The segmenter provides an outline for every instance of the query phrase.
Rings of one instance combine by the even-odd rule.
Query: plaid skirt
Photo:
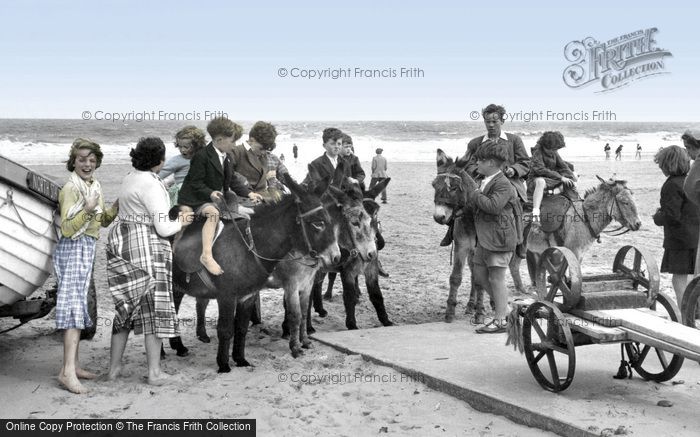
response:
[[[55,316],[57,329],[84,329],[92,326],[94,322],[90,319],[87,304],[87,294],[89,289],[95,255],[96,239],[85,234],[75,240],[63,236],[59,241],[53,254],[54,269],[58,287]]]
[[[113,323],[113,333],[125,330],[133,330],[135,334],[153,334],[160,338],[174,337],[179,335],[178,320],[174,305],[172,290],[172,255],[169,241],[157,235],[155,228],[149,225],[136,223],[121,222],[111,228],[107,244],[107,268],[109,289],[113,297],[116,311]]]

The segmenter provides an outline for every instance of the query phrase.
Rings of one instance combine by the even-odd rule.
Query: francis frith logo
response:
[[[658,47],[655,37],[659,29],[654,27],[640,30],[618,36],[605,42],[600,42],[591,37],[578,41],[572,41],[565,46],[564,52],[566,60],[572,63],[563,71],[563,79],[566,85],[572,88],[581,88],[595,84],[601,88],[595,92],[609,92],[628,85],[635,81],[652,76],[669,73],[666,68],[664,58],[673,56],[670,51]]]

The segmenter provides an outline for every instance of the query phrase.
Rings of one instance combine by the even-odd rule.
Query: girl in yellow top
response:
[[[91,141],[77,138],[72,145],[66,167],[72,174],[59,193],[59,205],[61,213],[61,236],[54,253],[54,267],[58,286],[56,312],[56,327],[64,330],[64,348],[63,365],[57,380],[72,393],[83,393],[87,391],[78,379],[94,379],[96,375],[81,368],[78,363],[78,350],[81,329],[92,326],[94,321],[90,320],[87,307],[87,296],[94,262],[96,242],[99,236],[100,227],[109,225],[117,215],[118,207],[117,201],[106,210],[100,184],[93,176],[94,171],[100,166],[103,156],[99,145]]]

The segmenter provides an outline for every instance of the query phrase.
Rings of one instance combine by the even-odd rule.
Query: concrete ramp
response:
[[[518,423],[569,436],[600,435],[608,430],[635,436],[655,435],[696,436],[700,427],[700,367],[697,362],[687,360],[675,379],[666,383],[646,382],[635,373],[632,379],[618,380],[612,378],[620,363],[620,344],[580,346],[576,348],[576,370],[572,385],[566,390],[558,394],[547,392],[539,386],[530,372],[524,356],[505,344],[506,334],[476,334],[473,326],[457,322],[399,326],[350,331],[316,333],[311,337],[346,353],[360,354],[367,360],[390,367],[425,382],[429,387],[449,394],[470,404],[475,409],[504,416]],[[671,402],[671,407],[657,406],[662,400]]]

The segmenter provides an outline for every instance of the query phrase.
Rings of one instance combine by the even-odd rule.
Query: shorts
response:
[[[483,265],[489,267],[502,267],[507,268],[514,252],[504,252],[488,250],[477,244],[475,249],[473,261],[475,265]]]

